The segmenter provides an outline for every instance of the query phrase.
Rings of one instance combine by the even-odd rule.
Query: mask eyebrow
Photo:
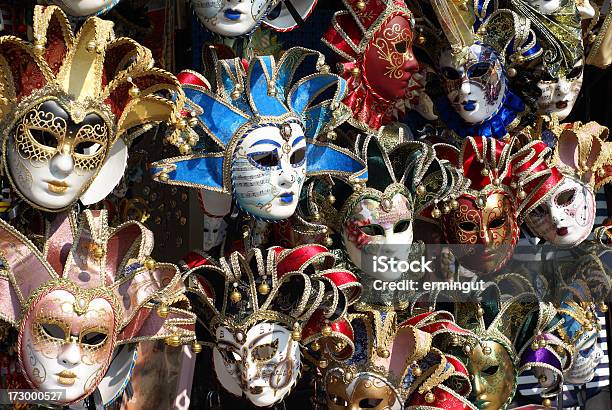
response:
[[[306,138],[304,136],[300,136],[298,137],[293,141],[292,146],[292,147],[297,145],[300,142]]]
[[[281,147],[281,144],[271,139],[263,139],[257,141],[250,146],[251,147],[258,145],[266,144],[270,144],[275,146],[279,148]]]
[[[274,330],[276,331],[269,332],[259,336],[249,343],[249,348],[251,348],[258,344],[261,339],[268,336],[273,336],[273,335],[281,333],[282,332],[278,330]]]

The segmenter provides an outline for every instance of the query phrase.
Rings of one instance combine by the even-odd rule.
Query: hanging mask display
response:
[[[232,196],[236,205],[247,214],[264,221],[282,221],[294,215],[305,178],[312,175],[326,175],[342,177],[352,181],[367,180],[367,172],[363,163],[348,150],[314,140],[317,135],[331,130],[346,119],[346,110],[340,102],[345,90],[346,82],[334,74],[314,72],[293,84],[295,71],[307,61],[314,62],[319,69],[324,66],[323,56],[317,52],[301,48],[292,48],[277,63],[272,56],[260,57],[252,60],[246,73],[240,59],[220,61],[217,70],[217,90],[213,93],[204,88],[205,80],[193,72],[181,77],[188,102],[191,118],[183,120],[183,132],[169,141],[178,147],[184,156],[165,159],[151,165],[155,180],[169,184],[196,187],[217,195]],[[326,91],[334,97],[322,101],[317,97]]]
[[[306,20],[312,12],[316,4],[316,0],[291,0],[287,1],[275,0],[224,0],[202,1],[192,0],[191,4],[196,15],[205,28],[224,37],[232,37],[247,36],[253,33],[262,22],[268,27],[281,32],[291,31]]]
[[[107,12],[119,3],[120,0],[52,0],[52,2],[59,6],[67,15],[82,18],[94,15],[100,15]]]
[[[352,110],[352,117],[349,122],[360,129],[377,131],[381,126],[396,120],[399,114],[397,108],[403,105],[405,101],[413,100],[412,105],[419,104],[415,99],[422,85],[415,76],[419,68],[412,49],[414,37],[414,18],[403,0],[365,2],[354,0],[342,1],[348,10],[336,12],[332,21],[332,25],[323,36],[322,42],[331,48],[341,59],[339,66],[347,83],[348,90],[344,103]]]
[[[556,167],[562,181],[547,193],[544,201],[525,218],[527,225],[534,234],[556,246],[565,247],[573,247],[584,241],[593,230],[596,209],[595,192],[612,178],[612,161],[609,154],[612,149],[609,142],[603,142],[607,139],[608,129],[594,122],[585,124],[577,123],[561,125],[556,148],[552,162]]]
[[[365,310],[349,315],[346,321],[347,332],[354,340],[355,354],[346,361],[333,361],[326,370],[324,376],[326,407],[333,410],[348,409],[386,409],[401,410],[410,406],[432,408],[454,408],[475,409],[464,397],[470,390],[467,368],[454,357],[446,355],[432,344],[432,336],[445,334],[468,337],[470,333],[455,325],[452,316],[445,312],[430,312],[414,316],[402,323],[398,323],[396,311],[382,312],[375,310]]]
[[[463,267],[479,273],[492,273],[504,266],[513,254],[519,235],[519,219],[527,210],[531,210],[541,202],[543,194],[551,185],[551,172],[542,156],[548,151],[544,144],[529,144],[511,156],[511,150],[515,140],[507,144],[490,138],[469,137],[464,142],[460,153],[447,147],[442,155],[462,170],[464,176],[471,182],[468,188],[453,201],[441,204],[441,210],[437,205],[430,214],[435,218],[439,218],[446,242],[450,244],[463,245],[452,248],[455,256]]]
[[[93,392],[105,375],[116,347],[133,341],[164,340],[171,345],[176,346],[194,341],[195,316],[184,308],[188,305],[178,268],[172,264],[157,263],[149,257],[153,244],[152,233],[138,222],[129,222],[116,229],[108,227],[106,211],[84,211],[78,222],[69,216],[48,236],[42,254],[28,239],[0,220],[0,252],[6,275],[0,278],[2,298],[8,307],[3,313],[3,320],[18,329],[19,335],[16,347],[24,374],[31,388],[43,392],[61,390],[66,392],[57,404],[66,405],[82,400]]]
[[[171,120],[182,104],[181,90],[175,76],[154,67],[150,51],[127,38],[115,40],[111,23],[92,16],[84,23],[75,37],[63,12],[57,6],[36,6],[34,16],[34,45],[12,37],[0,37],[0,52],[3,68],[9,75],[3,77],[0,112],[2,120],[2,153],[5,172],[16,192],[31,206],[45,211],[56,212],[67,209],[79,201],[86,205],[98,202],[106,197],[120,181],[127,163],[127,151],[131,141],[128,129],[150,123]],[[158,95],[160,91],[179,94],[175,102]],[[17,58],[23,64],[9,64]],[[134,60],[123,58],[131,55],[138,56]]]
[[[533,40],[534,36],[529,21],[508,10],[498,10],[488,15],[483,15],[479,26],[470,22],[470,17],[452,3],[440,0],[434,0],[432,4],[450,46],[445,46],[438,58],[439,73],[444,94],[434,99],[440,116],[447,126],[461,138],[478,135],[486,137],[503,138],[520,123],[520,119],[526,107],[522,100],[511,90],[508,81],[509,72],[516,76],[516,69],[509,69],[506,65],[518,61],[530,61],[541,55],[542,51]],[[441,44],[440,39],[435,40],[435,34],[428,33],[426,43]]]
[[[324,247],[317,245],[305,245],[294,249],[271,248],[264,252],[255,248],[245,257],[236,251],[228,259],[222,258],[216,263],[209,261],[190,271],[190,290],[201,303],[203,314],[212,318],[209,325],[213,360],[216,377],[225,390],[237,396],[244,396],[257,407],[267,407],[281,402],[296,384],[302,368],[300,354],[302,341],[315,342],[325,334],[331,334],[330,324],[336,321],[346,312],[346,308],[358,299],[361,287],[356,278],[348,271],[334,268],[335,258]]]

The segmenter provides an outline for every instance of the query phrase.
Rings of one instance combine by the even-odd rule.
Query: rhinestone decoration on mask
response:
[[[131,143],[126,131],[133,127],[163,121],[173,122],[182,105],[181,90],[175,77],[171,74],[154,67],[151,52],[128,38],[115,39],[112,22],[93,17],[86,20],[75,36],[65,14],[56,6],[36,6],[34,10],[33,44],[15,37],[5,36],[0,38],[0,64],[6,74],[0,84],[0,114],[2,118],[2,147],[5,171],[16,190],[30,205],[48,211],[56,212],[66,209],[75,203],[94,182],[110,152],[121,138],[125,149]],[[55,206],[37,203],[40,194],[29,192],[27,174],[37,168],[51,164],[52,157],[59,155],[67,146],[70,151],[61,154],[70,155],[74,164],[71,174],[88,172],[88,178],[80,181],[68,203]],[[51,112],[41,112],[41,106],[51,101],[68,116],[70,124],[79,124],[93,116],[98,119],[95,125],[84,125],[69,137],[60,120],[50,118]],[[174,101],[160,96],[160,90],[178,96]],[[43,145],[41,132],[48,139],[53,137],[51,146]],[[84,152],[77,152],[76,147],[85,143]],[[60,185],[50,192],[67,190]],[[92,147],[98,147],[94,154]],[[9,167],[14,161],[21,161]],[[11,158],[16,155],[22,159]]]
[[[43,391],[66,387],[67,392],[60,404],[70,404],[80,401],[92,393],[106,373],[116,346],[137,341],[163,340],[174,346],[194,341],[195,316],[188,310],[189,304],[183,293],[185,289],[176,265],[155,262],[149,256],[153,246],[152,233],[138,222],[128,222],[117,228],[109,228],[106,211],[84,211],[78,220],[74,215],[56,219],[49,228],[43,252],[39,251],[29,240],[4,222],[0,221],[0,256],[5,269],[0,277],[0,290],[4,307],[2,318],[19,331],[17,350],[26,379],[32,388]]]
[[[190,272],[189,289],[194,296],[194,304],[199,315],[211,319],[206,328],[208,340],[206,344],[212,348],[217,378],[229,393],[240,396],[244,394],[255,406],[270,406],[282,400],[291,390],[299,377],[300,361],[299,349],[302,343],[317,342],[334,324],[359,297],[362,287],[353,273],[335,267],[335,257],[324,247],[317,245],[305,245],[291,249],[273,247],[263,251],[257,248],[250,251],[246,257],[237,252],[216,261],[204,258]],[[242,380],[240,374],[247,372],[252,360],[266,366],[265,361],[278,355],[263,355],[254,351],[245,352],[241,349],[230,354],[225,353],[229,331],[234,342],[244,343],[254,328],[263,326],[263,333],[267,326],[272,326],[273,331],[286,336],[290,333],[289,341],[283,340],[283,345],[296,346],[292,357],[294,370],[283,376],[289,377],[280,390],[276,390],[271,378]],[[279,393],[272,396],[268,394],[269,388]],[[236,353],[243,358],[239,361],[233,360]],[[350,351],[353,345],[345,344],[345,350]],[[263,381],[265,386],[251,384]],[[277,344],[272,350],[276,352]]]

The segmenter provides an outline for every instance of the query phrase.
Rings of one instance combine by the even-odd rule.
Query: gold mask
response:
[[[394,391],[385,380],[369,375],[363,374],[350,378],[335,372],[328,377],[326,388],[328,408],[332,410],[338,410],[342,409],[353,410],[369,409],[370,410],[393,410],[402,408],[402,404]]]
[[[505,409],[507,405],[514,395],[516,384],[516,373],[513,362],[509,354],[504,347],[500,343],[492,341],[486,341],[475,346],[471,351],[467,359],[467,367],[472,379],[474,402],[479,409],[484,410],[496,410]]]

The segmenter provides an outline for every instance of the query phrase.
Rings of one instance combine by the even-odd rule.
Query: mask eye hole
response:
[[[499,366],[497,365],[492,365],[482,370],[482,374],[483,373],[488,376],[492,376],[496,374],[498,372]]]
[[[475,223],[471,222],[461,222],[459,225],[460,229],[464,231],[471,232],[476,230],[477,229],[477,225]]]
[[[263,344],[255,347],[252,352],[253,358],[257,361],[262,362],[270,360],[271,358],[275,356],[278,349],[279,339],[275,339],[272,343],[267,344]]]
[[[241,357],[235,352],[234,351],[227,348],[220,348],[218,349],[222,356],[225,362],[229,364],[235,364],[240,361],[241,361]]]
[[[570,189],[560,193],[556,198],[555,201],[559,206],[566,206],[570,204],[573,201],[576,191],[575,189]]]
[[[259,153],[249,154],[249,158],[259,166],[261,167],[268,168],[277,167],[279,164],[279,159],[278,155],[276,151],[271,151],[263,153]]]
[[[379,406],[382,401],[382,399],[376,398],[363,398],[359,403],[359,407],[362,408],[375,408]]]
[[[489,70],[491,66],[491,64],[487,62],[480,62],[471,66],[468,71],[468,76],[471,78],[478,78],[484,76]]]
[[[77,144],[77,145],[74,150],[78,154],[90,156],[95,154],[101,150],[102,146],[102,145],[96,142],[92,141],[84,141]]]
[[[458,71],[453,68],[449,67],[443,67],[441,71],[442,71],[443,76],[450,80],[457,80],[461,79],[461,75]]]
[[[394,233],[399,233],[407,231],[410,228],[411,222],[410,220],[401,220],[397,222],[394,227]]]
[[[44,333],[49,337],[55,339],[66,340],[66,333],[64,329],[60,326],[56,324],[52,323],[45,323],[40,325]]]
[[[57,148],[58,144],[58,141],[54,134],[50,132],[45,130],[35,129],[30,129],[29,131],[31,136],[41,145],[52,148]]]
[[[328,393],[328,397],[329,401],[335,405],[342,407],[348,407],[348,405],[349,405],[347,401],[341,397],[332,393]]]
[[[360,226],[359,229],[365,234],[371,236],[384,236],[385,232],[381,225],[373,224],[368,224],[370,225]]]
[[[408,43],[405,39],[404,41],[401,41],[394,44],[394,46],[397,52],[402,54],[406,53],[406,52],[408,48]]]
[[[502,227],[505,223],[506,219],[503,215],[502,217],[498,217],[489,222],[489,228],[494,229],[496,229]]]
[[[566,78],[569,80],[573,80],[581,76],[583,70],[583,66],[577,66],[579,67],[575,67],[567,74]]]
[[[547,214],[548,212],[546,208],[543,204],[541,204],[536,207],[533,212],[534,213],[539,216],[541,216]]]
[[[293,152],[290,157],[290,163],[294,166],[298,166],[302,164],[305,158],[305,154],[306,150],[305,148],[300,148]]]
[[[81,343],[87,345],[94,346],[98,346],[102,344],[106,341],[107,337],[105,333],[97,331],[89,331],[81,336]]]

